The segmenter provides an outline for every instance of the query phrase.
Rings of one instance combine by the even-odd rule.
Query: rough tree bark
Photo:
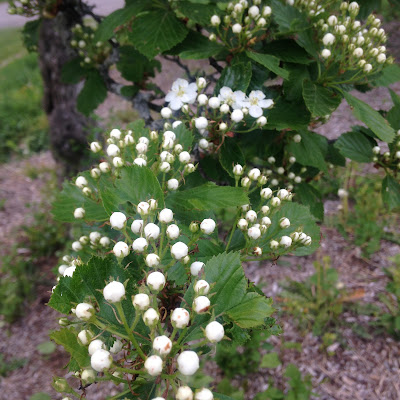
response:
[[[71,175],[84,167],[84,157],[90,127],[94,125],[94,121],[79,113],[76,108],[76,103],[81,85],[64,84],[61,79],[61,71],[64,64],[75,56],[70,46],[71,34],[71,28],[76,24],[81,22],[81,15],[76,11],[80,0],[64,0],[55,17],[50,19],[44,19],[41,25],[38,47],[40,68],[44,85],[44,108],[49,120],[51,149],[55,159],[60,165],[59,176]]]

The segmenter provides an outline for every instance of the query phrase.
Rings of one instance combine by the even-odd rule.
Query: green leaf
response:
[[[373,142],[362,133],[353,131],[341,135],[335,143],[334,145],[340,152],[343,156],[355,161],[360,162],[367,163],[372,161],[373,155],[372,149],[374,145]]]
[[[176,135],[176,142],[182,145],[185,150],[189,150],[191,148],[193,141],[193,135],[191,130],[187,129],[185,125],[183,123],[178,126],[178,127],[173,129],[173,131]]]
[[[398,96],[395,92],[390,89],[389,89],[392,100],[394,104],[394,105],[388,112],[386,116],[386,117],[392,128],[396,130],[400,129],[400,96]]]
[[[134,165],[122,169],[120,177],[115,183],[115,195],[117,198],[118,204],[122,204],[126,202],[129,202],[135,205],[142,201],[146,201],[150,199],[156,199],[161,207],[164,203],[164,196],[158,180],[154,174],[149,168]]]
[[[288,151],[294,155],[299,163],[306,166],[310,166],[315,167],[327,173],[327,166],[325,160],[325,156],[327,148],[327,139],[313,132],[304,131],[300,133],[302,139],[300,143],[291,142],[287,147]],[[325,145],[321,147],[321,139],[324,141]]]
[[[298,32],[305,29],[309,26],[308,22],[304,14],[302,14],[299,10],[292,6],[284,3],[278,0],[272,0],[271,5],[272,11],[272,17],[279,27],[279,30],[281,33]]]
[[[250,62],[245,63],[240,62],[225,68],[222,72],[220,77],[213,92],[217,94],[222,87],[227,86],[234,90],[240,90],[246,92],[250,82],[252,75],[252,68]]]
[[[267,110],[268,114],[268,128],[271,129],[281,130],[289,128],[295,130],[307,129],[310,121],[310,113],[306,107],[303,101],[301,103],[295,102],[288,102],[280,98],[275,104],[273,108],[269,110]]]
[[[200,211],[217,210],[223,208],[235,207],[250,203],[245,191],[241,188],[237,188],[228,186],[218,186],[208,182],[207,184],[190,189],[170,194],[166,199],[166,205],[172,209],[172,210],[180,208],[188,210],[196,210]]]
[[[44,392],[39,392],[37,393],[36,393],[31,396],[30,396],[29,400],[51,400],[51,396],[48,394]]]
[[[154,77],[154,72],[156,68],[160,72],[161,66],[160,61],[154,60],[149,60],[135,49],[133,46],[122,46],[119,50],[119,60],[117,64],[116,63],[117,68],[121,73],[122,77],[132,82],[141,82],[145,78]]]
[[[85,82],[84,86],[80,92],[77,99],[77,107],[80,112],[87,116],[99,106],[105,99],[107,95],[107,89],[105,85],[104,81],[101,76],[97,70],[93,70],[89,72],[89,73]]]
[[[309,207],[311,212],[314,216],[320,220],[323,220],[324,214],[324,208],[321,193],[308,183],[302,182],[301,184],[297,185],[295,190],[296,198],[303,204]]]
[[[341,101],[341,97],[339,96],[333,91],[320,85],[315,84],[309,81],[303,81],[303,96],[305,103],[307,107],[310,111],[312,115],[322,117],[329,115],[340,105]]]
[[[280,61],[278,58],[272,55],[268,54],[263,54],[247,51],[246,53],[248,57],[260,64],[277,75],[283,77],[281,78],[288,79],[289,77],[289,72],[283,68],[279,67]]]
[[[126,7],[115,11],[108,15],[100,24],[95,34],[95,41],[105,41],[109,39],[113,36],[115,29],[120,26],[125,24],[136,15],[146,7],[146,1],[135,1]]]
[[[293,40],[291,39],[285,39],[281,40],[275,40],[263,46],[263,53],[270,54],[274,56],[283,61],[298,64],[310,64],[312,61],[309,56],[308,53]]]
[[[73,214],[75,209],[82,206],[85,210],[85,220],[92,221],[104,221],[108,219],[108,215],[100,202],[96,202],[88,197],[84,196],[81,189],[71,183],[65,182],[63,185],[63,190],[57,195],[55,200],[53,203],[52,213],[56,220],[63,222],[77,222]]]
[[[78,57],[67,62],[62,66],[61,77],[62,82],[70,84],[74,84],[78,83],[85,77],[88,72],[89,71],[80,65],[81,59]]]
[[[289,78],[283,82],[283,91],[286,99],[290,101],[299,101],[302,99],[303,85],[303,81],[306,79],[310,79],[310,75],[307,66],[299,64],[300,65],[294,64],[288,64],[286,67],[289,72]]]
[[[384,86],[386,87],[390,85],[399,81],[400,81],[400,66],[397,64],[393,64],[384,67],[379,77],[374,81],[374,85],[377,86]]]
[[[382,186],[382,196],[383,200],[389,208],[389,210],[396,209],[400,208],[400,183],[394,178],[390,175],[385,175],[387,176],[383,179]]]
[[[22,30],[22,34],[23,42],[24,46],[29,50],[27,51],[37,51],[38,47],[40,30],[42,20],[40,17],[39,19],[33,20],[26,22]]]
[[[173,12],[162,10],[158,10],[140,14],[133,23],[129,37],[134,46],[143,54],[150,59],[154,58],[157,55],[171,48],[184,40],[188,32],[184,24],[176,18]]]
[[[277,368],[280,364],[281,366],[281,362],[277,353],[276,352],[272,352],[264,355],[262,358],[260,366],[262,368]]]
[[[391,128],[386,120],[376,111],[372,107],[348,93],[349,92],[343,92],[344,96],[348,103],[352,108],[354,116],[363,122],[375,133],[377,137],[386,142],[390,143],[395,136],[395,131]]]
[[[64,328],[58,331],[55,331],[50,334],[50,338],[58,344],[63,346],[66,351],[70,354],[72,359],[76,361],[80,368],[84,368],[90,366],[90,357],[88,353],[87,347],[80,344],[77,339],[77,334],[75,330],[68,328]]]
[[[234,138],[230,138],[226,137],[224,142],[220,149],[219,160],[222,166],[227,172],[231,177],[234,177],[233,170],[233,166],[237,164],[244,166],[245,164],[245,158],[241,149]]]
[[[217,42],[212,42],[206,37],[200,33],[194,31],[190,31],[186,38],[180,43],[168,52],[169,53],[178,55],[183,59],[203,59],[211,57],[216,57],[222,52],[227,52],[224,46]]]
[[[200,25],[205,26],[209,25],[211,17],[219,11],[215,5],[205,4],[195,4],[188,2],[184,2],[182,1],[177,3],[178,7],[177,8],[181,13],[189,19]]]

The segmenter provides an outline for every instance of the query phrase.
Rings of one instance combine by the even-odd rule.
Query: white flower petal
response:
[[[256,105],[253,105],[249,107],[249,113],[251,117],[256,118],[260,117],[263,114],[262,109],[260,106]]]
[[[182,107],[183,103],[180,98],[176,97],[169,103],[169,107],[173,110],[178,110]]]

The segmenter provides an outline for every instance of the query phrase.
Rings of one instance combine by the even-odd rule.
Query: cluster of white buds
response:
[[[82,24],[76,24],[71,30],[72,34],[72,38],[70,42],[71,47],[75,49],[81,60],[79,64],[83,67],[88,67],[92,68],[103,63],[104,61],[109,55],[112,49],[111,45],[107,42],[97,41],[95,39],[95,34],[97,30],[97,23],[92,19],[88,19]]]
[[[171,91],[167,94],[166,100],[170,104],[161,110],[161,115],[165,118],[170,118],[172,115],[172,110],[180,110],[184,113],[181,117],[183,122],[203,136],[198,143],[200,150],[204,152],[212,152],[219,148],[219,144],[224,136],[234,129],[235,125],[241,123],[248,128],[248,132],[262,127],[267,124],[267,119],[263,114],[265,109],[269,109],[273,107],[274,103],[272,99],[266,99],[265,95],[262,91],[258,90],[251,91],[248,96],[240,90],[234,91],[230,88],[226,86],[222,87],[217,95],[211,96],[202,93],[198,94],[198,90],[201,91],[207,86],[205,81],[200,90],[198,83],[190,83],[183,79],[179,79],[173,83]],[[250,116],[253,120],[250,125],[245,116]],[[175,121],[172,126],[177,122],[182,121]]]
[[[387,57],[385,43],[387,39],[385,31],[381,26],[381,21],[372,14],[369,16],[364,24],[355,18],[360,10],[357,2],[343,2],[340,7],[341,12],[337,15],[332,14],[326,19],[320,19],[315,23],[321,38],[321,42],[324,47],[321,52],[321,55],[328,67],[333,62],[338,62],[340,70],[347,71],[354,71],[353,78],[349,78],[356,82],[365,79],[365,74],[380,71],[385,63],[393,63],[393,57]]]
[[[242,0],[228,3],[226,10],[228,12],[223,16],[213,15],[210,20],[211,26],[209,40],[214,41],[218,40],[229,48],[245,48],[250,46],[254,46],[258,39],[261,39],[262,34],[267,30],[271,20],[272,9],[269,5],[262,6],[261,1],[255,0],[252,1]]]
[[[395,172],[400,171],[400,130],[398,130],[395,138],[393,142],[389,147],[387,151],[382,151],[381,146],[376,146],[372,148],[373,158],[373,162],[378,166],[395,171]]]
[[[290,190],[284,189],[273,190],[268,187],[263,187],[267,181],[267,177],[257,168],[253,168],[248,172],[248,176],[241,177],[241,186],[250,191],[252,185],[255,185],[254,189],[259,188],[260,192],[261,202],[257,210],[252,209],[249,204],[241,206],[241,214],[238,219],[237,226],[245,235],[250,243],[254,244],[253,250],[253,254],[260,257],[263,253],[263,248],[255,244],[263,242],[263,238],[265,238],[270,227],[273,223],[273,217],[279,210],[284,203],[292,200],[293,196]],[[311,238],[307,237],[310,241],[293,241],[291,237],[286,235],[282,235],[278,231],[276,236],[281,236],[278,242],[278,240],[271,240],[270,245],[270,249],[274,251],[281,247],[284,249],[293,248],[294,244],[307,246],[311,244]],[[286,217],[282,217],[277,221],[277,225],[282,232],[291,226],[290,220]],[[237,180],[239,180],[243,173],[243,169],[240,165],[236,165],[233,170]]]

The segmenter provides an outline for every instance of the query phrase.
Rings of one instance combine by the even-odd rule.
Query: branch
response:
[[[165,55],[164,54],[164,59],[168,60],[168,61],[176,63],[180,68],[184,70],[190,80],[194,80],[196,78],[195,76],[191,74],[190,70],[187,66],[182,63],[179,57],[169,57]]]
[[[215,68],[217,72],[221,73],[223,71],[223,67],[220,66],[214,58],[210,57],[209,58],[209,62],[211,66]]]

